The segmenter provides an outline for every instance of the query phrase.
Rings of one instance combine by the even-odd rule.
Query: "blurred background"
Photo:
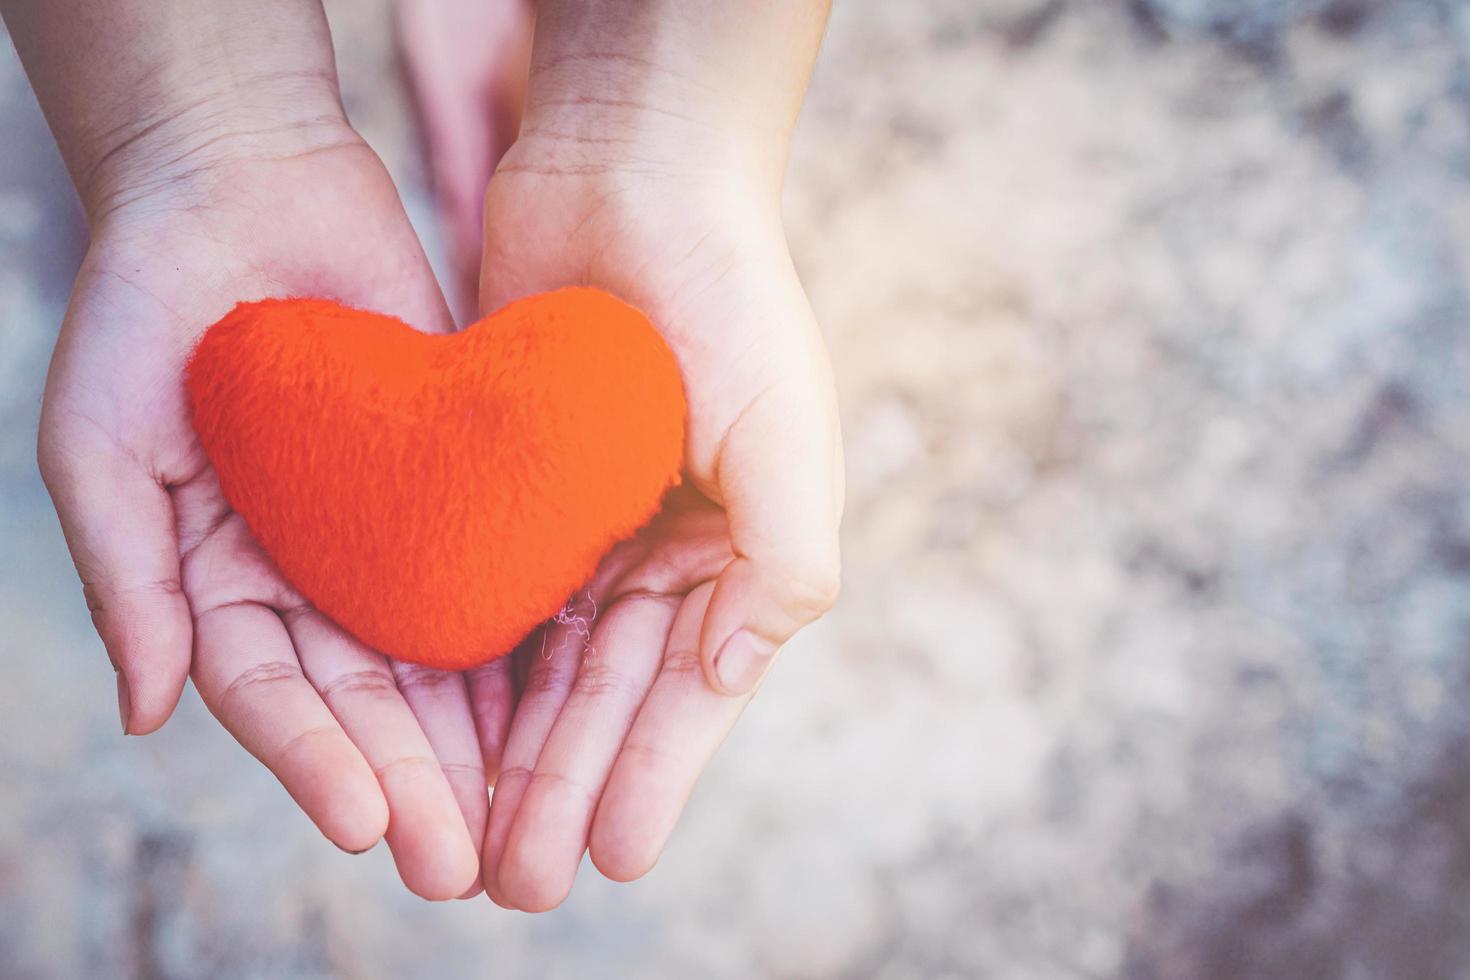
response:
[[[0,44],[0,887],[0,977],[523,977],[1470,978],[1470,148],[1470,6],[1450,0],[839,0],[794,148],[786,198],[790,237],[838,367],[850,466],[845,593],[837,611],[795,643],[706,776],[662,863],[644,882],[615,887],[587,868],[564,909],[532,918],[479,902],[427,905],[400,886],[385,848],[353,858],[324,842],[267,772],[234,744],[191,694],[160,735],[121,739],[112,681],[32,457],[42,374],[86,235],[73,196],[11,48]],[[383,0],[329,1],[350,116],[387,161],[432,251],[442,253]]]

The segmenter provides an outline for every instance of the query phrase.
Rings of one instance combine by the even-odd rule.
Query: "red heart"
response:
[[[458,671],[506,654],[586,582],[607,550],[652,518],[666,489],[678,482],[686,407],[675,357],[642,313],[598,289],[570,288],[519,300],[458,334],[424,334],[393,318],[313,298],[241,303],[206,333],[190,361],[187,383],[195,429],[231,504],[298,592],[370,647],[405,661]]]

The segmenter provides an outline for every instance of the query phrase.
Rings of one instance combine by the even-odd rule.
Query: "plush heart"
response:
[[[507,653],[541,622],[557,613],[612,546],[652,518],[665,491],[679,480],[686,405],[673,353],[641,312],[598,289],[570,288],[519,300],[458,334],[426,335],[393,318],[314,298],[241,303],[204,335],[189,363],[187,385],[196,430],[226,498],[301,595],[372,648],[399,659],[446,669],[466,669]]]

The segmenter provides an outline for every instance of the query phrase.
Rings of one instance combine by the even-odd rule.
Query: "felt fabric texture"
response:
[[[687,408],[675,357],[641,311],[595,288],[568,288],[519,300],[459,333],[431,336],[388,316],[307,298],[242,303],[206,332],[188,363],[187,386],[195,428],[228,500],[291,584],[308,600],[373,649],[405,661],[456,671],[483,664],[512,650],[535,626],[557,613],[612,546],[647,522],[679,477]]]

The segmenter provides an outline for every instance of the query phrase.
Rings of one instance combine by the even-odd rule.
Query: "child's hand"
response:
[[[150,148],[138,175],[114,173],[107,194],[88,201],[93,217],[92,241],[76,285],[48,378],[38,454],[100,634],[116,669],[124,731],[152,732],[170,715],[190,670],[202,698],[227,729],[274,773],[327,837],[346,850],[365,850],[386,834],[406,885],[424,897],[453,898],[474,885],[487,806],[482,753],[462,676],[400,668],[355,642],[292,593],[231,511],[191,428],[182,381],[183,366],[199,332],[241,300],[272,295],[313,294],[392,313],[428,330],[451,328],[441,296],[385,170],[339,116],[239,129],[221,123],[217,113],[183,142]]]
[[[242,298],[312,294],[394,314],[424,329],[450,329],[449,316],[385,171],[342,119],[325,22],[315,0],[270,4],[0,0],[4,16],[92,220],[92,241],[57,345],[43,411],[38,457],[118,679],[124,730],[141,735],[164,723],[191,671],[204,701],[241,743],[270,767],[330,840],[355,851],[386,835],[406,884],[421,895],[445,898],[471,890],[482,839],[484,884],[500,903],[545,909],[565,896],[585,847],[610,877],[633,878],[652,865],[697,777],[782,643],[831,604],[837,587],[836,529],[843,490],[835,405],[823,347],[785,248],[776,206],[785,146],[825,18],[824,0],[743,8],[686,0],[623,3],[542,0],[526,131],[491,188],[482,302],[488,310],[520,294],[579,282],[601,285],[645,308],[678,354],[689,396],[688,483],[645,532],[606,559],[579,614],[600,607],[587,645],[570,618],[520,661],[529,671],[518,706],[509,657],[463,676],[401,667],[363,648],[303,603],[279,577],[226,503],[190,426],[181,375],[197,334]],[[488,827],[485,787],[503,769]]]
[[[838,588],[837,528],[842,506],[842,464],[835,396],[823,342],[786,249],[778,205],[780,167],[749,166],[743,154],[699,147],[709,135],[699,127],[611,99],[618,117],[609,123],[606,107],[542,94],[552,110],[540,112],[534,84],[526,127],[490,184],[481,307],[491,310],[518,296],[571,283],[597,284],[641,307],[664,333],[679,359],[690,407],[685,483],[649,529],[608,557],[587,594],[525,654],[527,677],[506,743],[483,851],[485,888],[498,903],[532,911],[554,907],[567,895],[584,851],[611,879],[634,879],[652,868],[701,772],[740,713],[782,642],[831,607]]]

